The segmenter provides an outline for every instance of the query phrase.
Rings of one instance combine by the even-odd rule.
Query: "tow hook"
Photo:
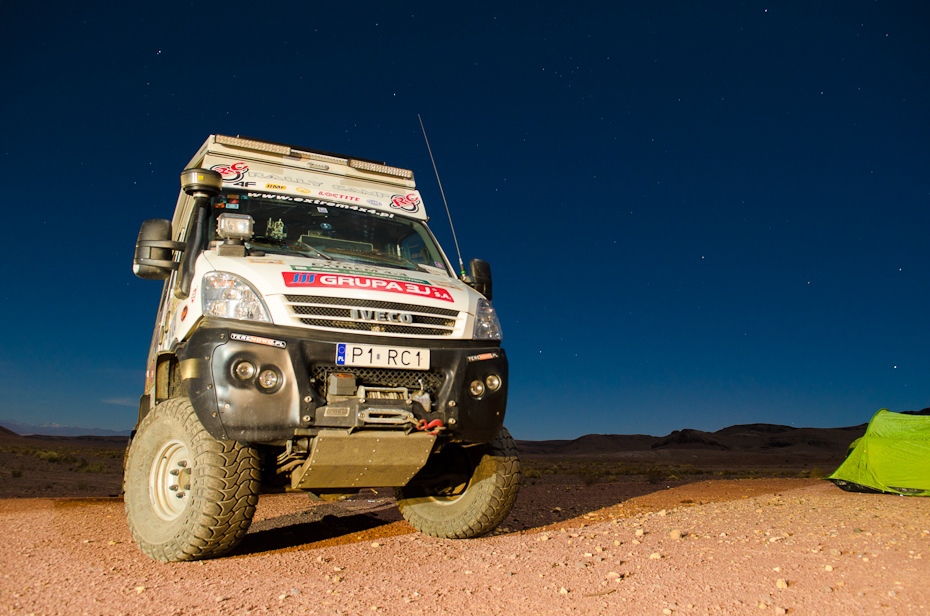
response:
[[[416,430],[423,431],[431,435],[437,435],[441,431],[446,429],[442,420],[440,419],[435,419],[427,423],[426,419],[420,419],[418,424],[416,426]]]

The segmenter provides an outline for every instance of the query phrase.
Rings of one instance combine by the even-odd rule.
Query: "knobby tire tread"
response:
[[[405,519],[419,531],[434,537],[463,539],[479,537],[492,531],[499,526],[510,512],[515,502],[523,478],[521,465],[515,443],[506,428],[502,428],[497,438],[485,446],[485,451],[472,476],[479,477],[486,474],[486,478],[468,487],[460,503],[453,503],[449,511],[453,514],[440,519],[444,504],[424,502],[415,502],[419,499],[406,499],[402,488],[397,491],[398,506]]]
[[[174,562],[205,559],[219,556],[233,549],[247,533],[257,504],[260,485],[260,460],[255,448],[233,441],[217,441],[204,429],[189,401],[185,397],[162,402],[143,420],[134,439],[134,444],[145,438],[146,428],[161,419],[177,423],[190,441],[192,458],[190,503],[182,516],[183,521],[169,541],[149,542],[136,526],[137,522],[131,514],[128,499],[126,506],[130,530],[144,553],[157,560]],[[124,485],[124,491],[131,491],[134,486]],[[124,481],[128,481],[131,474],[127,471]],[[148,490],[147,485],[134,488]]]

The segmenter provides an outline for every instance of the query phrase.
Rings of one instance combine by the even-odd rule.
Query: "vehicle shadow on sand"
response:
[[[385,499],[376,506],[359,512],[359,501],[350,501],[314,505],[306,510],[256,521],[243,541],[230,555],[234,557],[251,555],[275,551],[300,551],[367,541],[374,542],[385,538],[417,532],[403,520],[392,499]],[[669,489],[668,485],[650,485],[644,482],[630,482],[619,484],[584,485],[580,483],[574,484],[524,485],[511,513],[491,535],[539,532],[554,525],[591,523],[591,515],[605,508],[620,504],[629,499]]]
[[[249,532],[240,544],[230,555],[235,557],[277,551],[316,549],[336,545],[368,541],[415,532],[400,516],[393,504],[357,513],[351,511],[349,503],[335,503],[314,507],[301,512],[279,516],[254,523]]]

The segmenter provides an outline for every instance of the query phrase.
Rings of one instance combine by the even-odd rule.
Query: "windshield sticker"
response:
[[[448,290],[426,284],[422,284],[363,276],[326,274],[318,272],[282,272],[285,286],[290,287],[309,287],[330,289],[343,288],[349,288],[397,293],[416,296],[450,302],[455,302]]]
[[[367,208],[356,205],[343,204],[335,202],[325,201],[318,199],[298,197],[274,193],[248,193],[249,197],[262,199],[303,203],[328,207],[357,211],[380,216],[386,218],[393,218],[394,214],[390,212],[385,212]]]
[[[257,336],[231,332],[230,335],[230,339],[240,341],[254,343],[283,349],[286,348],[286,342],[278,340]]]
[[[329,212],[327,208],[318,206],[317,208],[316,208],[319,213],[322,213],[326,214]]]
[[[414,193],[410,193],[406,195],[393,195],[391,198],[391,206],[407,212],[418,212],[421,202],[418,194]]]

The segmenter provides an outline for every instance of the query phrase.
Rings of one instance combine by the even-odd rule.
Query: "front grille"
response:
[[[322,328],[334,328],[357,331],[361,333],[393,333],[406,335],[435,336],[451,336],[451,330],[431,328],[419,328],[389,323],[378,323],[300,318],[300,322],[311,327]]]
[[[399,303],[339,297],[308,296],[300,295],[286,295],[287,302],[298,303],[325,304],[357,307],[385,309],[412,312],[422,312],[456,318],[460,314],[456,310],[422,306],[413,304]]]
[[[402,303],[344,298],[292,295],[285,295],[286,301],[296,321],[305,326],[317,328],[355,331],[361,333],[389,333],[410,336],[439,337],[453,335],[459,312],[454,310]],[[401,323],[382,321],[366,321],[353,319],[350,312],[354,308],[373,310],[386,310],[406,313],[412,317],[412,323]]]
[[[313,372],[314,384],[319,394],[325,398],[328,376],[333,373],[349,373],[355,376],[357,385],[363,385],[367,387],[406,387],[414,392],[422,388],[435,400],[444,382],[444,373],[437,371],[412,371],[371,368],[360,368],[329,365],[331,366],[317,366]]]

